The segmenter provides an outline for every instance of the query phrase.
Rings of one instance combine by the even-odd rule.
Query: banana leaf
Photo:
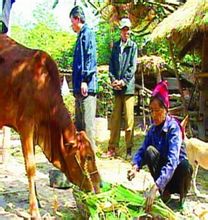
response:
[[[141,217],[148,217],[148,219],[165,219],[172,220],[176,219],[174,212],[168,207],[157,197],[150,213],[145,213],[145,197],[143,192],[134,191],[129,189],[122,185],[113,185],[106,183],[105,184],[102,189],[101,193],[97,194],[89,193],[85,193],[81,191],[74,187],[73,193],[79,209],[81,213],[85,219],[98,220],[131,220],[135,218],[138,219]]]

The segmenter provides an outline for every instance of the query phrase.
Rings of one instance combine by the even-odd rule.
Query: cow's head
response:
[[[82,190],[98,192],[100,191],[100,184],[101,180],[97,168],[95,161],[95,155],[90,143],[89,139],[87,137],[85,132],[81,131],[76,134],[76,139],[74,144],[69,143],[65,143],[64,150],[64,156],[66,167],[66,171],[65,173],[69,180],[80,187]]]

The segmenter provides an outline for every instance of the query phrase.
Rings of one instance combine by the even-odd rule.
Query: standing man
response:
[[[85,22],[85,15],[82,8],[79,6],[75,6],[70,13],[70,17],[72,25],[72,28],[78,35],[74,52],[73,61],[72,84],[73,82],[73,92],[75,99],[75,123],[78,131],[85,130],[94,150],[96,146],[95,141],[95,126],[96,104],[97,82],[97,73],[96,50],[96,46],[95,35]]]
[[[0,0],[0,8],[1,6],[0,11],[1,9],[0,14],[0,22],[1,24],[0,29],[0,33],[6,33],[8,32],[9,22],[10,11],[13,3],[16,1],[14,0]]]
[[[111,131],[108,149],[107,156],[112,157],[116,156],[116,151],[118,150],[120,137],[120,131],[122,116],[124,113],[125,125],[125,132],[126,152],[126,156],[129,157],[131,156],[131,151],[133,144],[134,117],[134,103],[135,81],[135,74],[137,63],[137,44],[130,39],[130,32],[131,23],[128,18],[123,18],[120,22],[120,33],[121,37],[119,41],[114,43],[110,60],[109,69],[109,75],[111,80],[111,84],[114,92],[115,97],[114,106],[113,112],[111,118]]]

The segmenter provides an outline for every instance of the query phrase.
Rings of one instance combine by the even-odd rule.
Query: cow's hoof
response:
[[[39,215],[35,216],[31,216],[31,220],[41,220],[41,216]]]
[[[41,215],[40,215],[39,211],[33,211],[35,210],[31,211],[31,219],[34,220],[40,220],[41,219]]]

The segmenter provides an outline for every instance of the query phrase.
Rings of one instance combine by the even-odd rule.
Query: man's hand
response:
[[[131,170],[128,170],[127,173],[127,178],[130,182],[134,177],[135,179],[136,173],[137,172],[139,171],[136,165],[133,165]]]
[[[119,81],[118,80],[114,80],[111,85],[113,88],[113,89],[117,90],[121,90],[121,88],[119,86]]]
[[[119,80],[119,83],[120,87],[124,87],[126,85],[124,81],[123,80]]]
[[[81,92],[82,96],[86,97],[88,94],[88,86],[86,82],[82,82],[81,85]]]
[[[156,196],[156,194],[158,190],[158,188],[156,184],[154,184],[151,188],[149,192],[147,193],[146,204],[146,211],[149,212],[150,212],[154,201]]]
[[[114,87],[118,85],[118,80],[114,80],[111,84],[112,87]]]
[[[125,86],[125,82],[122,80],[114,80],[111,85],[112,85],[113,89],[118,90],[122,90],[122,86],[123,88]]]

